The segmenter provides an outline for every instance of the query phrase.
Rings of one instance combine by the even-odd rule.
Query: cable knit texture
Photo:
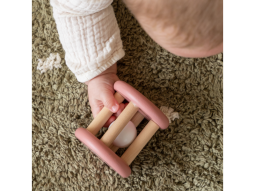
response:
[[[66,64],[75,75],[79,82],[86,82],[100,74],[115,63],[125,55],[120,36],[120,32],[114,13],[112,6],[111,7],[112,0],[58,0],[51,0],[51,4],[53,8],[53,15],[56,22],[60,40],[66,53],[65,56]]]

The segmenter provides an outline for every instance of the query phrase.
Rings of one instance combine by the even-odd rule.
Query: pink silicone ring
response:
[[[138,91],[134,88],[128,84],[122,81],[116,81],[114,85],[114,89],[123,96],[126,100],[130,102],[131,101],[136,104],[139,108],[140,110],[138,111],[145,116],[148,120],[152,120],[153,121],[162,129],[166,129],[169,125],[169,121],[168,119],[161,110],[157,107],[143,95]]]
[[[124,178],[126,178],[131,174],[131,170],[129,166],[118,156],[100,140],[97,138],[86,129],[82,128],[78,128],[75,132],[75,136],[84,144],[95,154],[109,166],[113,169],[121,176]]]

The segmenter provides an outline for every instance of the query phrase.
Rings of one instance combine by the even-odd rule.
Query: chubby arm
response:
[[[122,42],[120,36],[120,32],[114,13],[112,6],[111,7],[112,0],[51,0],[51,4],[53,8],[53,15],[55,19],[60,40],[66,54],[65,55],[66,64],[75,75],[79,82],[86,82],[99,75],[113,65],[125,55],[124,51],[122,47]]]

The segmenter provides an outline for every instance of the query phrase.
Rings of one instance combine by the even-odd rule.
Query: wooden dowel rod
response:
[[[131,120],[131,121],[135,126],[136,127],[141,123],[144,118],[144,116],[138,111],[133,117]]]
[[[120,148],[112,144],[109,148],[114,152],[115,152]]]
[[[118,117],[112,125],[111,128],[109,128],[103,136],[102,135],[101,141],[105,143],[109,148],[113,142],[126,125],[128,123],[138,110],[139,109],[134,103],[130,102],[129,103]]]
[[[139,125],[144,118],[144,117],[138,110],[137,112],[133,117],[131,120],[131,121],[135,126],[136,127]],[[115,152],[120,148],[114,145],[111,145],[110,148],[113,152]]]
[[[125,152],[121,157],[129,166],[132,162],[144,147],[149,141],[151,138],[156,132],[159,128],[159,127],[156,123],[151,120],[140,133],[130,146],[128,148]]]
[[[94,135],[96,135],[107,121],[111,116],[113,114],[108,108],[104,107],[98,114],[95,118],[90,124],[87,128],[88,132],[89,131]],[[121,96],[117,91],[114,96],[118,103],[122,103],[124,99],[123,96]]]

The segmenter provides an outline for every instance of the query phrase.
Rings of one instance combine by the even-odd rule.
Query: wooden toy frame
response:
[[[97,116],[86,129],[82,128],[78,128],[75,133],[75,136],[93,152],[107,164],[119,174],[124,178],[128,177],[131,173],[131,170],[129,166],[135,158],[140,152],[159,128],[164,129],[168,127],[169,123],[168,119],[157,107],[138,91],[128,84],[122,81],[118,81],[113,85],[116,92],[114,96],[118,103],[122,103],[125,99],[130,102],[128,104],[113,124],[102,137],[100,140],[95,136],[111,116],[112,112],[108,109],[104,107]],[[149,122],[131,144],[122,156],[120,157],[114,153],[119,149],[111,143],[113,142],[129,121],[131,120],[134,124],[137,127],[144,118],[148,118]]]

